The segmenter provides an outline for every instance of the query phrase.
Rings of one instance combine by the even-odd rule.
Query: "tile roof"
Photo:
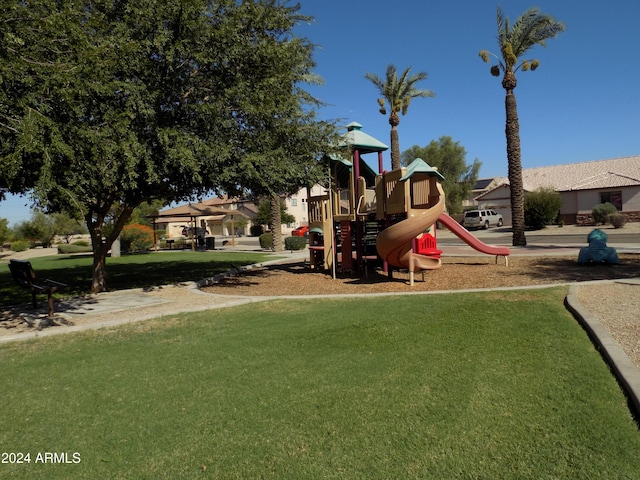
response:
[[[601,188],[613,188],[618,187],[640,185],[640,156],[634,156],[605,160],[591,161],[561,165],[523,169],[523,182],[525,190],[532,191],[542,187],[549,187],[559,191],[583,190]]]
[[[606,160],[590,161],[561,165],[523,169],[523,183],[525,191],[533,191],[541,187],[552,188],[557,191],[569,191],[613,188],[633,186],[640,186],[640,156],[633,156]],[[492,189],[479,195],[476,199],[477,200],[505,185],[509,184],[508,177],[502,177],[501,181]]]

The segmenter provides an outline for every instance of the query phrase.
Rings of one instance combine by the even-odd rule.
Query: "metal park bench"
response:
[[[54,310],[52,294],[68,285],[49,279],[39,280],[29,261],[11,259],[9,265],[10,270],[15,281],[19,286],[31,291],[33,308],[37,308],[37,301],[36,296],[39,294],[46,294],[48,298],[48,311],[49,316],[53,316]]]

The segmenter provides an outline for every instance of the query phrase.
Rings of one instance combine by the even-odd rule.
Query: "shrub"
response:
[[[160,239],[159,248],[163,250],[169,249],[170,250],[179,250],[185,248],[185,243],[183,238],[179,237],[177,238],[166,238]]]
[[[53,217],[36,210],[33,213],[31,219],[20,223],[15,229],[17,237],[16,238],[24,240],[29,240],[33,245],[40,244],[45,247],[49,247],[55,235],[55,227]]]
[[[294,250],[301,250],[305,248],[307,243],[305,237],[294,237],[293,236],[285,238],[285,249],[293,251]]]
[[[624,227],[627,221],[626,216],[620,213],[614,213],[609,215],[608,215],[607,219],[610,224],[616,229]]]
[[[258,225],[252,225],[250,228],[250,235],[253,236],[258,236],[258,237],[264,233],[264,229],[262,225],[256,224]]]
[[[259,236],[259,242],[262,249],[270,250],[273,249],[273,241],[272,234],[270,233],[263,233],[263,234]]]
[[[535,191],[526,193],[525,198],[524,212],[526,225],[534,229],[541,229],[556,220],[560,211],[561,203],[560,194],[552,189],[546,188],[540,188]]]
[[[58,250],[58,254],[64,254],[85,253],[92,252],[92,248],[88,244],[87,242],[76,242],[73,244],[58,244],[57,246]]]
[[[74,242],[73,241],[73,245],[84,247],[85,247],[89,246],[89,242],[85,240],[78,240]]]
[[[601,204],[595,205],[592,210],[592,214],[594,221],[596,225],[601,224],[607,223],[607,217],[611,214],[617,213],[617,208],[612,204],[607,202]]]
[[[25,251],[29,249],[31,245],[31,242],[27,240],[16,240],[11,243],[10,249],[15,252],[20,252]]]
[[[150,250],[153,246],[153,236],[154,232],[152,227],[140,224],[129,224],[124,227],[120,235],[121,243],[121,249],[126,252],[136,252]]]

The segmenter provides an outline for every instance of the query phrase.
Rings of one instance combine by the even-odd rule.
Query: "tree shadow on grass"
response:
[[[219,281],[216,285],[229,287],[232,286],[258,286],[266,279],[273,276],[301,277],[307,280],[312,279],[323,281],[332,279],[332,270],[312,270],[305,262],[301,262],[275,264],[262,267],[245,270],[234,275],[227,276]],[[336,271],[336,280],[348,284],[359,285],[380,283],[389,281],[388,277],[378,269],[370,267],[366,276],[365,273],[359,274],[353,271]],[[296,282],[296,278],[293,278],[292,282]],[[287,292],[283,290],[283,295]]]
[[[177,260],[148,261],[154,258],[149,255],[139,255],[139,261],[120,263],[107,258],[106,277],[108,291],[114,291],[132,289],[149,289],[162,285],[173,285],[197,281],[201,279],[213,277],[221,273],[229,271],[251,263],[249,259],[242,261],[224,259],[216,260],[209,257],[185,256],[185,261]],[[92,266],[91,255],[50,257],[45,260],[35,259],[31,262],[39,278],[49,278],[68,285],[56,297],[84,296],[90,293],[92,281]],[[16,285],[9,272],[8,266],[0,265],[0,305],[14,305],[31,302],[31,293]],[[45,265],[47,268],[38,268]]]

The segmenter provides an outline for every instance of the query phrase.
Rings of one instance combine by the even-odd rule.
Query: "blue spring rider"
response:
[[[607,247],[606,243],[607,239],[606,233],[599,229],[595,229],[588,235],[587,239],[589,246],[581,248],[579,252],[578,263],[582,264],[593,263],[601,263],[618,264],[619,261],[616,249],[612,247]]]

